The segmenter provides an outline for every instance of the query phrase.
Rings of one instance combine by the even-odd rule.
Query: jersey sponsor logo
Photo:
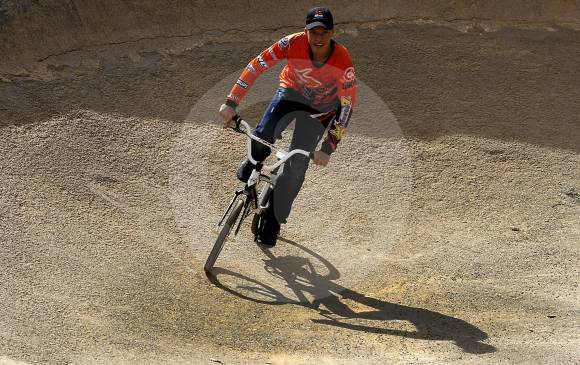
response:
[[[312,73],[312,69],[310,68],[306,68],[301,70],[297,69],[296,68],[295,73],[301,83],[305,86],[309,88],[319,88],[323,84],[310,75]]]
[[[249,63],[246,67],[246,69],[250,71],[252,74],[256,75],[257,73],[255,69],[251,63]]]
[[[266,62],[262,56],[261,55],[257,57],[257,59],[262,68],[265,70],[269,67],[268,66]]]
[[[286,37],[282,38],[278,41],[278,46],[281,48],[286,48],[288,47],[290,43],[288,38]]]
[[[350,67],[346,69],[344,73],[343,78],[346,82],[351,81],[352,81],[356,78],[355,77],[354,67]]]
[[[248,84],[244,81],[242,79],[238,79],[236,82],[236,84],[243,88],[243,89],[247,89],[248,88]]]

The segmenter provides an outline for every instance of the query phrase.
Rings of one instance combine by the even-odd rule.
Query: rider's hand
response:
[[[313,156],[313,160],[314,164],[322,166],[326,166],[329,162],[330,158],[330,155],[326,154],[325,152],[319,151],[315,151]]]
[[[232,126],[233,126],[234,120],[233,122],[233,118],[236,114],[236,111],[231,107],[225,104],[220,105],[219,113],[222,118],[223,118],[224,122],[224,128],[228,128]]]

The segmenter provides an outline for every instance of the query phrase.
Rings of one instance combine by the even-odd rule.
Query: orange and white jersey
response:
[[[285,58],[287,63],[280,74],[280,86],[298,91],[312,107],[323,112],[337,109],[341,112],[336,118],[334,131],[340,139],[355,106],[356,98],[355,72],[350,54],[344,46],[332,41],[332,53],[322,66],[317,67],[313,62],[307,36],[304,31],[284,37],[262,52],[248,64],[231,90],[227,98],[229,103],[236,105],[240,103],[255,81],[261,74]]]

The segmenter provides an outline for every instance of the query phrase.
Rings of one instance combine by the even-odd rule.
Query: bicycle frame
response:
[[[247,149],[247,153],[249,161],[256,166],[252,172],[244,188],[237,190],[226,211],[218,223],[218,227],[220,227],[229,213],[238,197],[241,195],[246,195],[243,211],[235,229],[233,239],[236,239],[243,221],[251,212],[266,208],[258,206],[258,196],[256,187],[261,180],[273,186],[273,182],[270,176],[262,174],[262,171],[272,174],[276,173],[278,168],[285,163],[288,159],[297,154],[301,154],[310,158],[313,158],[313,153],[300,149],[296,149],[288,152],[277,147],[270,143],[250,133],[251,129],[247,122],[237,115],[232,119],[236,122],[236,126],[231,128],[236,132],[245,134],[248,138]],[[251,149],[251,140],[254,140],[267,146],[276,151],[277,161],[271,165],[265,165],[261,162],[256,161],[252,156]]]

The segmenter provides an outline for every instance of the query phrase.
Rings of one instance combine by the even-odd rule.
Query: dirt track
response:
[[[390,22],[347,25],[338,37],[353,53],[363,95],[344,142],[327,169],[313,167],[278,247],[263,252],[245,236],[226,250],[211,281],[203,274],[202,265],[215,235],[210,230],[236,184],[232,174],[244,151],[243,139],[222,130],[212,120],[223,95],[247,60],[291,28],[249,36],[247,42],[233,42],[234,38],[194,45],[186,39],[164,38],[82,48],[24,67],[28,70],[0,75],[0,235],[0,364],[41,363],[258,363],[287,364],[432,363],[576,363],[579,357],[580,113],[579,32],[566,28],[525,27],[465,28],[443,24]],[[242,114],[257,120],[274,86],[274,70],[257,85]]]

